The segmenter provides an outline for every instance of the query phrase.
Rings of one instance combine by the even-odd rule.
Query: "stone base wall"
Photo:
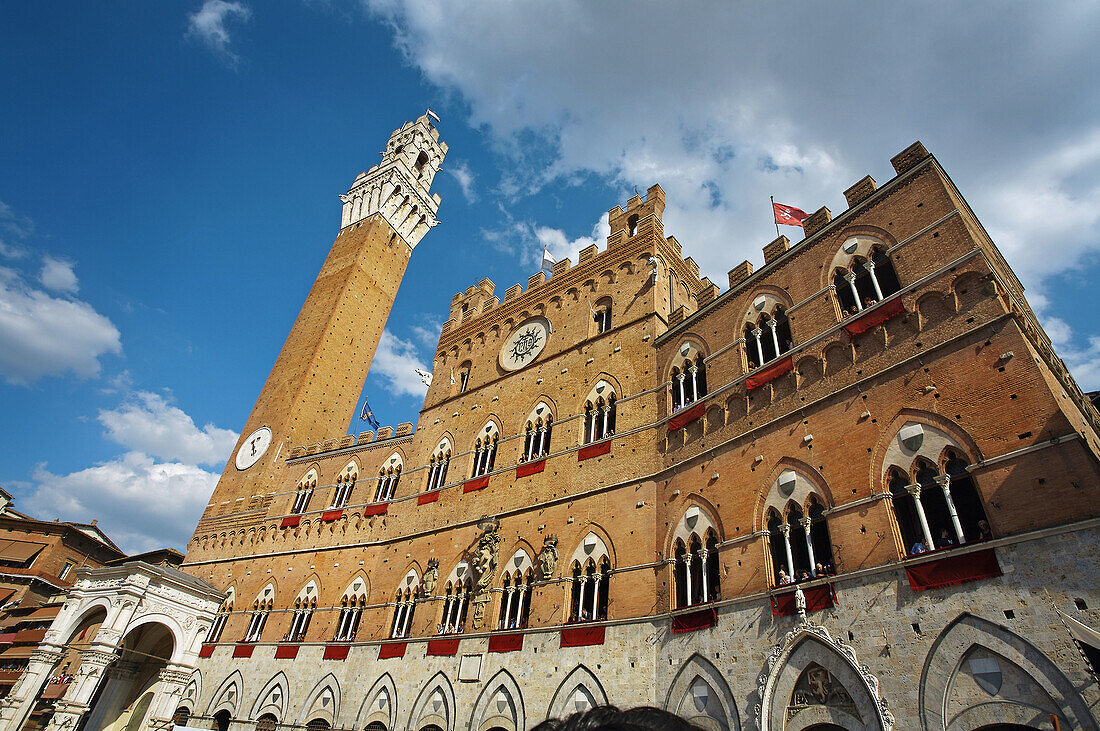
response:
[[[671,632],[669,617],[607,627],[604,645],[561,649],[560,631],[530,631],[518,652],[488,653],[488,635],[462,638],[456,657],[427,657],[427,641],[410,640],[404,658],[378,659],[379,645],[353,645],[346,660],[323,660],[324,645],[303,645],[295,660],[274,660],[274,645],[258,645],[251,659],[233,659],[231,647],[219,646],[213,657],[202,660],[184,699],[194,714],[210,719],[217,710],[231,710],[235,729],[252,729],[261,712],[272,712],[282,724],[302,724],[320,716],[339,728],[360,729],[376,719],[388,728],[418,730],[433,722],[445,729],[527,729],[551,713],[570,713],[590,702],[667,707],[710,728],[756,729],[763,712],[770,728],[803,728],[814,718],[829,716],[853,728],[894,728],[970,729],[991,723],[1019,723],[1051,729],[1050,716],[1056,713],[1063,729],[1095,729],[1100,689],[1052,605],[1089,626],[1100,626],[1099,529],[1087,529],[995,548],[1003,576],[937,589],[913,592],[901,567],[835,578],[836,606],[809,615],[809,621],[825,629],[800,624],[798,616],[774,617],[767,595],[719,605],[716,627],[680,634]],[[824,704],[814,700],[817,690],[828,695]]]

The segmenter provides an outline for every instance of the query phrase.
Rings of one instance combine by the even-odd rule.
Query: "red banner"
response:
[[[298,644],[281,644],[277,646],[274,657],[277,659],[294,659],[297,657],[300,647]]]
[[[807,606],[807,612],[816,612],[831,608],[835,603],[835,594],[831,585],[827,584],[803,589]],[[797,614],[797,609],[794,590],[781,594],[771,596],[772,611],[774,616],[792,616]]]
[[[906,571],[911,588],[915,591],[944,587],[976,580],[1001,576],[1002,573],[993,548],[959,555],[948,555],[938,559],[906,567]]]
[[[522,650],[523,644],[523,634],[515,633],[510,634],[495,634],[490,636],[488,650],[489,652],[494,653],[517,651]]]
[[[430,656],[452,656],[457,655],[460,639],[441,639],[429,640],[426,654]]]
[[[608,454],[611,450],[611,439],[606,439],[600,442],[583,447],[578,452],[578,461],[582,461],[594,457]]]
[[[693,612],[672,617],[671,630],[674,633],[685,633],[713,627],[717,624],[717,613],[715,608],[706,608]]]
[[[255,646],[251,644],[237,644],[234,648],[232,655],[233,658],[251,658],[254,652]]]
[[[344,512],[343,509],[337,509],[333,510],[328,510],[323,512],[320,517],[321,522],[330,522],[336,520],[342,516]]]
[[[482,476],[465,482],[463,488],[463,493],[467,493],[483,489],[488,486],[489,480],[489,475],[484,475]]]
[[[422,505],[434,502],[438,500],[440,495],[440,490],[434,490],[434,491],[422,493],[418,496],[417,503],[418,505]]]
[[[387,514],[389,502],[383,502],[368,505],[364,507],[363,513],[364,517],[367,517]]]
[[[56,699],[62,697],[70,685],[70,682],[49,682],[43,689],[40,696],[41,699]]]
[[[843,326],[844,330],[851,336],[861,334],[897,316],[906,312],[903,301],[899,298],[890,301],[858,317],[851,322]]]
[[[752,390],[766,384],[791,371],[793,367],[792,357],[788,356],[774,364],[763,369],[757,371],[748,377],[746,383],[746,390]]]
[[[215,648],[215,645],[212,643],[206,643],[201,646],[199,653],[199,658],[208,658],[212,656]]]
[[[380,646],[379,651],[379,659],[399,658],[404,657],[407,646],[407,642],[399,642],[397,643],[387,643]]]
[[[596,645],[602,645],[605,640],[605,626],[583,626],[577,627],[566,628],[561,631],[560,647],[576,647]]]
[[[517,478],[526,477],[535,474],[543,472],[545,468],[546,460],[542,459],[537,461],[518,465],[516,474]]]
[[[6,633],[0,633],[0,644],[13,644],[16,634],[15,632],[8,632]]]
[[[700,402],[695,405],[674,415],[668,422],[668,427],[669,431],[675,431],[700,418],[705,412],[705,402]]]
[[[327,645],[324,652],[323,659],[328,660],[344,660],[348,657],[350,650],[350,645]]]
[[[301,515],[295,515],[293,516],[288,516],[283,518],[279,528],[297,527],[300,523],[301,519]]]

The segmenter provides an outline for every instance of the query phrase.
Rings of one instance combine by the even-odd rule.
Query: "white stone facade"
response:
[[[102,618],[93,638],[79,638],[80,662],[75,678],[55,705],[48,729],[76,729],[82,722],[86,729],[114,728],[122,717],[126,728],[167,728],[198,658],[198,652],[223,595],[206,582],[169,567],[134,561],[115,567],[77,570],[77,579],[64,604],[10,695],[0,701],[0,731],[16,731],[22,729],[45,687],[75,641],[78,629],[92,618]],[[139,643],[142,636],[152,636],[161,652],[155,654]],[[131,697],[139,698],[141,703],[128,703]]]

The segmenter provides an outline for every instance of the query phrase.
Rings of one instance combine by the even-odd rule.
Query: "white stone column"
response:
[[[809,566],[811,576],[815,575],[815,567],[816,563],[811,534],[811,527],[812,523],[810,517],[804,517],[799,521],[804,530],[805,541],[807,546]]]
[[[404,605],[405,609],[403,617],[403,622],[401,632],[401,638],[408,637],[411,621],[415,605],[415,599],[410,598]]]
[[[545,443],[546,435],[548,428],[548,424],[544,424],[538,428],[538,437],[539,443],[537,455],[541,457],[545,452],[546,447]]]
[[[578,579],[579,586],[578,591],[577,612],[577,621],[581,621],[584,614],[586,594],[587,574],[581,573]]]
[[[752,331],[755,341],[758,357],[758,366],[762,366],[764,363],[764,358],[762,348],[761,338],[762,332],[761,328],[757,327]]]
[[[795,570],[793,559],[793,555],[789,539],[790,527],[788,523],[784,522],[779,527],[783,536],[785,551],[787,562],[787,569],[788,575],[793,582]]]
[[[768,326],[770,330],[772,340],[777,358],[780,354],[780,350],[777,332],[777,322],[774,318],[769,320],[768,321]]]
[[[951,479],[949,475],[944,475],[934,478],[939,485],[943,491],[948,510],[956,537],[956,543],[961,546],[965,541],[965,535],[959,519],[950,488]]]
[[[89,712],[92,699],[103,683],[114,685],[114,689],[104,687],[104,692],[100,694],[96,716],[102,718],[107,707],[119,703],[118,694],[119,685],[124,683],[128,668],[123,668],[121,673],[110,674],[111,666],[119,658],[115,652],[97,649],[88,649],[83,651],[76,678],[70,685],[65,698],[55,704],[55,712],[46,728],[50,731],[59,731],[77,728],[85,714]]]
[[[610,403],[603,407],[602,411],[603,413],[603,423],[602,438],[607,438],[609,435],[609,417],[611,410],[611,406]]]
[[[698,400],[700,396],[698,388],[698,366],[692,365],[689,370],[690,370],[692,381],[692,400],[693,402]]]
[[[881,301],[884,297],[875,273],[875,265],[873,261],[868,260],[863,266],[865,270],[869,273],[878,301]]]
[[[922,487],[918,484],[910,484],[905,488],[913,498],[919,520],[925,540],[925,545],[927,550],[933,550],[935,546],[922,504],[920,498]]]
[[[676,377],[678,384],[678,388],[680,400],[680,408],[684,407],[686,404],[685,390],[684,386],[685,374],[680,372]]]
[[[699,554],[701,563],[702,602],[706,602],[710,600],[709,594],[708,577],[707,564],[708,551],[705,547],[701,549]]]
[[[64,648],[55,646],[45,649],[41,647],[33,651],[26,668],[19,677],[10,694],[0,702],[0,728],[4,731],[17,731],[23,727],[44,687],[52,677],[56,668],[64,657]]]
[[[171,729],[171,722],[191,674],[190,670],[187,666],[170,664],[159,671],[157,687],[147,715],[149,722],[148,726],[155,728],[167,727]]]
[[[511,618],[512,602],[513,588],[509,586],[502,591],[502,606],[504,611],[501,629],[507,629]]]
[[[594,622],[598,618],[597,613],[599,593],[602,577],[598,567],[597,566],[596,572],[593,576],[593,582],[592,599],[590,613],[591,618]]]
[[[516,592],[518,596],[516,602],[515,613],[516,624],[519,628],[523,619],[523,605],[527,586],[526,582],[517,585],[520,591]]]
[[[850,272],[844,275],[845,280],[848,282],[855,301],[858,312],[863,310],[863,306],[860,299],[858,291],[855,284],[856,279],[856,275],[854,272]]]
[[[693,604],[692,597],[692,553],[686,552],[681,559],[684,567],[685,574],[685,606],[689,606]]]

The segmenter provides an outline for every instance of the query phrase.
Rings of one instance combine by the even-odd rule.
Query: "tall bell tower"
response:
[[[429,189],[448,149],[431,120],[439,120],[430,111],[392,132],[379,164],[358,176],[342,199],[341,228],[242,431],[241,437],[223,472],[200,524],[216,516],[254,508],[255,497],[274,491],[288,448],[345,434],[411,254],[426,232],[435,225],[440,198]]]

